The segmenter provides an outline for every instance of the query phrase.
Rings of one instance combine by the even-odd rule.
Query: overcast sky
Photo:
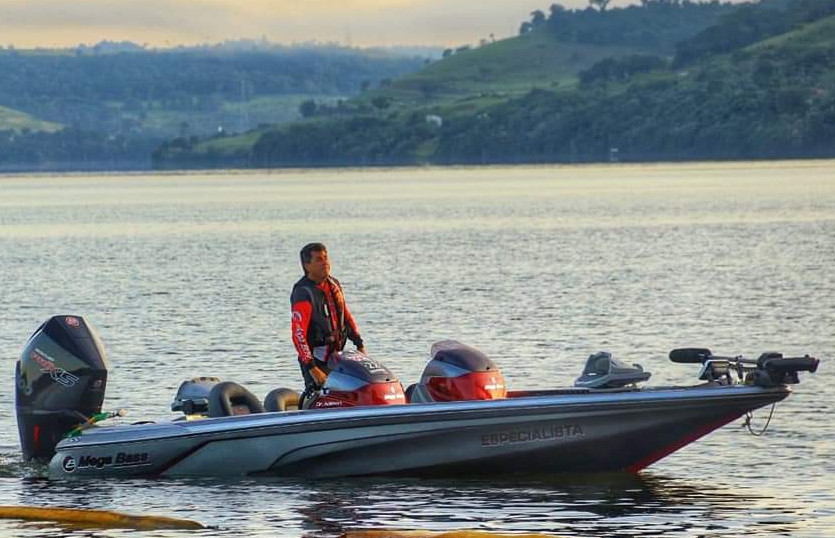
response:
[[[382,45],[428,45],[451,46],[475,43],[493,33],[497,39],[515,35],[521,22],[536,8],[545,11],[554,0],[0,0],[0,45],[22,47],[61,47],[96,43],[102,40],[120,41],[125,40],[156,46],[218,42],[229,39],[262,38],[278,43],[335,42],[357,46]],[[560,3],[567,7],[586,7],[588,0],[565,0]],[[630,0],[612,0],[610,7],[627,5]]]

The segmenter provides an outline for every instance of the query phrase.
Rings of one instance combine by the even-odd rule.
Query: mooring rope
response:
[[[744,425],[748,430],[751,435],[758,436],[762,436],[766,432],[768,428],[774,412],[777,403],[773,403],[767,420],[763,428],[759,432],[755,432],[752,427],[751,422],[754,414],[750,411],[746,412],[746,416],[745,420]]]

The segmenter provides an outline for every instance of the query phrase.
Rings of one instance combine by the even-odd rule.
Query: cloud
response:
[[[149,31],[188,35],[195,33],[218,32],[223,31],[223,21],[236,14],[234,4],[220,1],[202,2],[191,0],[145,0],[141,2],[126,0],[76,0],[69,2],[62,0],[0,0],[0,36],[35,33],[36,36],[49,41],[50,32],[56,32],[58,36],[77,34],[75,42],[84,41],[85,33],[92,29],[107,30],[115,37],[120,33],[133,34]],[[204,6],[211,3],[210,9]]]
[[[424,44],[453,45],[476,42],[492,33],[499,37],[514,35],[522,21],[527,20],[534,9],[546,11],[552,0],[454,0],[142,0],[0,0],[0,40],[20,46],[69,46],[80,43],[93,43],[103,39],[124,40],[161,45],[215,42],[230,39],[266,37],[272,41],[288,43],[316,40],[342,42],[349,38],[356,45],[393,44]],[[586,0],[569,0],[561,3],[570,7],[587,6]]]

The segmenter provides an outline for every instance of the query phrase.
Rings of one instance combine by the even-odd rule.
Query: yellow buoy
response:
[[[16,519],[34,521],[49,521],[70,524],[75,526],[105,528],[126,528],[140,530],[169,529],[202,529],[206,527],[195,521],[158,516],[134,516],[110,511],[100,510],[77,509],[54,507],[0,506],[0,519]]]

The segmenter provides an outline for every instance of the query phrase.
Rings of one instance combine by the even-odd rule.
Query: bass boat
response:
[[[170,421],[110,425],[96,424],[123,412],[102,412],[108,370],[104,348],[92,326],[81,316],[65,315],[49,318],[29,339],[16,366],[16,411],[24,459],[49,460],[49,478],[88,478],[108,476],[257,476],[264,475],[326,477],[373,475],[428,476],[469,476],[532,473],[638,471],[729,422],[788,397],[800,371],[816,372],[819,359],[767,353],[756,359],[714,356],[707,348],[676,349],[669,354],[673,362],[699,364],[699,383],[688,386],[639,388],[651,375],[638,365],[628,366],[604,351],[591,356],[573,387],[544,390],[508,390],[498,365],[478,350],[455,341],[436,342],[420,381],[405,389],[385,365],[360,353],[345,352],[329,363],[330,372],[322,389],[308,395],[279,387],[260,400],[239,384],[205,376],[182,383],[171,408],[181,414]]]

